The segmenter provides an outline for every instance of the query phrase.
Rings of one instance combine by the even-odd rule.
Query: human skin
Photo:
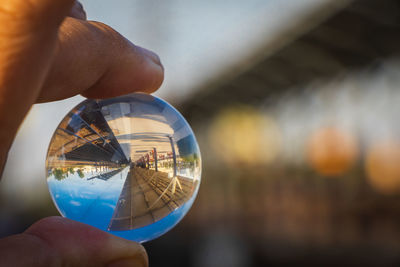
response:
[[[162,82],[164,70],[157,55],[145,49],[135,46],[111,28],[101,23],[88,21],[80,3],[70,0],[0,0],[0,157],[0,166],[4,166],[8,151],[19,127],[31,107],[35,103],[64,99],[79,94],[92,98],[107,98],[137,91],[150,93],[158,89]],[[90,226],[59,217],[51,217],[40,220],[23,233],[0,240],[0,266],[148,266],[147,253],[140,244],[116,237]]]

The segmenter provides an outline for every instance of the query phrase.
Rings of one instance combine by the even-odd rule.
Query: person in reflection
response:
[[[163,80],[163,68],[157,55],[149,51],[134,45],[108,26],[101,23],[86,20],[86,15],[80,3],[70,0],[0,0],[0,160],[1,172],[4,166],[10,146],[22,121],[33,104],[63,99],[79,94],[92,98],[107,98],[137,91],[152,92],[159,88]],[[0,266],[9,266],[147,266],[148,262],[146,252],[141,245],[108,234],[92,227],[60,217],[50,217],[37,222],[23,233],[0,240]]]

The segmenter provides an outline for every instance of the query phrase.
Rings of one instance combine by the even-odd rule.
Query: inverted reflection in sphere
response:
[[[50,192],[58,209],[63,216],[82,222],[131,240],[142,242],[156,238],[169,230],[178,223],[189,210],[197,194],[201,175],[201,160],[199,148],[192,130],[185,120],[171,105],[156,97],[143,94],[133,94],[126,96],[104,100],[85,100],[66,115],[57,128],[50,143],[46,160],[47,180]]]

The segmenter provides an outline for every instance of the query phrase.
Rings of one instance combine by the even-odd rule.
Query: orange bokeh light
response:
[[[358,149],[357,141],[353,134],[341,129],[333,127],[325,127],[319,129],[312,134],[307,145],[307,158],[310,164],[319,174],[329,176],[335,176],[343,174],[351,168],[357,159]]]
[[[374,189],[382,193],[387,194],[392,194],[400,191],[400,140],[384,140],[386,141],[377,142],[368,148],[365,163],[365,167],[367,174],[369,183],[373,186]]]

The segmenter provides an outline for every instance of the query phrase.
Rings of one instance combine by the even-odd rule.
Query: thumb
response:
[[[143,267],[148,266],[147,254],[141,245],[112,235],[85,224],[59,217],[50,217],[41,220],[33,225],[23,233],[18,235],[8,237],[0,240],[0,265],[17,267],[22,266],[29,266],[33,267],[42,266],[80,266],[84,267],[99,266],[122,267],[126,266],[135,267]]]

